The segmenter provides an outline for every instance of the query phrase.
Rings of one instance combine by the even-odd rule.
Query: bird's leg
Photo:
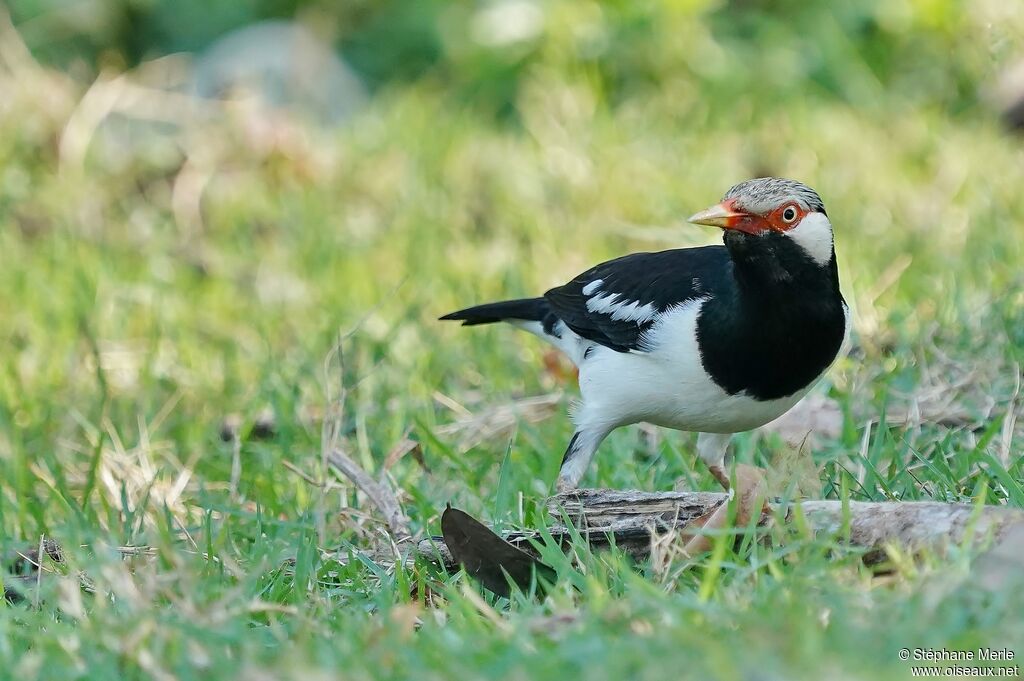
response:
[[[759,518],[768,511],[765,499],[765,487],[764,472],[756,467],[738,464],[735,471],[736,485],[734,490],[724,466],[724,460],[731,434],[703,433],[698,434],[697,447],[698,455],[724,489],[730,492],[730,499],[735,495],[735,509],[734,526],[742,527],[747,525],[755,514]],[[730,503],[724,503],[690,522],[683,534],[687,539],[683,549],[684,555],[691,556],[710,550],[713,546],[709,532],[724,530],[729,521]]]
[[[697,447],[699,457],[707,466],[711,473],[726,491],[730,491],[730,484],[729,477],[724,467],[724,460],[727,448],[732,434],[708,433],[703,432],[698,434]]]
[[[724,458],[731,435],[725,434],[699,433],[697,447],[700,458],[705,461],[711,474],[722,486],[728,492],[732,492],[732,487],[729,475],[724,465]],[[764,485],[765,471],[757,467],[739,464],[737,468],[737,476],[742,475],[746,481],[745,485],[740,485],[737,491],[743,493],[746,488],[755,486],[755,481],[760,480],[757,484]],[[745,496],[741,494],[740,504],[744,503]],[[762,508],[762,513],[767,513],[767,505]]]
[[[594,427],[584,427],[580,426],[572,437],[564,454],[556,485],[557,492],[562,493],[576,489],[596,451],[600,444],[607,435],[610,429]]]

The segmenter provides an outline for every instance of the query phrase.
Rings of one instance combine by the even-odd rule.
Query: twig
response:
[[[34,607],[38,609],[41,597],[41,584],[43,571],[43,558],[46,554],[45,535],[40,535],[38,550],[37,554],[38,558],[38,563],[36,563],[37,571],[36,587],[34,601]]]
[[[1001,431],[998,447],[998,452],[999,458],[1004,467],[1009,468],[1011,456],[1011,444],[1013,439],[1017,415],[1017,401],[1020,395],[1021,389],[1021,370],[1019,365],[1014,367],[1015,381],[1015,385],[1014,390],[1009,402]]]
[[[340,449],[336,448],[327,454],[328,463],[353,482],[359,490],[363,492],[381,513],[391,531],[397,538],[402,539],[411,536],[408,519],[404,514],[397,499],[389,487],[376,481],[358,464]]]
[[[288,460],[284,458],[281,462],[284,467],[301,478],[309,484],[317,488],[324,488],[325,485],[310,475]]]
[[[230,488],[229,492],[231,499],[237,500],[238,496],[238,490],[242,471],[241,456],[241,441],[238,433],[234,433],[231,441],[232,453],[232,461],[230,479]]]
[[[391,449],[385,457],[384,463],[381,470],[380,476],[382,480],[387,476],[387,471],[403,457],[410,453],[414,453],[420,446],[419,442],[413,440],[408,437],[408,431]]]

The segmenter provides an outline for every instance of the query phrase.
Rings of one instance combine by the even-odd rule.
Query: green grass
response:
[[[617,551],[593,553],[577,541],[569,558],[545,549],[561,580],[548,599],[497,599],[423,561],[397,568],[366,550],[382,537],[373,509],[344,482],[316,486],[282,465],[286,460],[314,481],[332,480],[320,461],[325,417],[351,455],[374,473],[406,433],[422,444],[422,463],[407,455],[388,471],[417,533],[436,534],[446,501],[501,527],[550,524],[542,509],[572,427],[563,413],[576,388],[543,370],[543,346],[506,328],[463,330],[434,320],[458,305],[540,292],[600,260],[631,251],[715,242],[719,235],[681,222],[741,179],[766,172],[803,179],[821,192],[836,228],[843,288],[856,314],[854,346],[822,386],[844,410],[843,433],[814,446],[812,497],[996,503],[1024,508],[1024,465],[1019,431],[1003,426],[1015,409],[1024,345],[1022,145],[963,84],[981,84],[1006,63],[1008,21],[938,3],[901,15],[876,9],[884,30],[869,54],[859,52],[821,6],[793,15],[804,44],[787,43],[785,22],[766,21],[714,41],[725,15],[679,15],[642,57],[666,60],[654,86],[607,90],[606,69],[565,54],[554,36],[519,84],[515,120],[499,120],[454,97],[441,76],[379,93],[368,110],[340,130],[322,131],[285,119],[269,130],[245,104],[162,133],[116,118],[83,139],[69,123],[85,89],[58,73],[0,67],[0,554],[57,538],[68,563],[18,605],[0,606],[0,668],[17,678],[674,678],[777,679],[910,678],[898,648],[1009,646],[1024,656],[1023,591],[989,593],[973,578],[971,550],[913,558],[894,552],[888,575],[878,576],[835,540],[789,528],[770,546],[747,540],[692,561],[632,563]],[[694,457],[692,435],[666,432],[652,438],[635,428],[615,432],[603,446],[584,484],[638,489],[716,488]],[[560,390],[566,393],[554,415],[472,443],[442,428],[459,417],[446,401],[478,414],[521,398]],[[218,434],[227,415],[243,415],[243,435],[264,408],[274,413],[278,431],[269,440],[242,436],[233,485],[233,449]],[[778,438],[736,437],[737,458],[766,467],[792,459]],[[877,423],[915,403],[929,418],[911,428]],[[948,70],[909,57],[946,54]],[[144,554],[123,558],[121,546],[149,546]],[[971,428],[934,423],[951,414]],[[818,70],[796,68],[813,52]],[[717,53],[719,71],[700,60]]]

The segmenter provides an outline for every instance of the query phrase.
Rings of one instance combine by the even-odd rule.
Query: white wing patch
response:
[[[697,340],[697,322],[702,305],[712,296],[704,295],[674,305],[665,310],[658,321],[643,333],[638,343],[640,352],[648,353],[667,348],[678,350],[678,348],[696,348],[699,364],[701,364],[699,346]],[[679,354],[674,361],[682,361],[686,358]]]
[[[639,301],[619,300],[621,294],[613,293],[607,293],[587,299],[586,306],[589,312],[608,314],[614,321],[634,321],[639,323],[649,321],[656,317],[657,311],[651,303],[641,305]]]
[[[583,295],[588,296],[592,294],[600,288],[603,283],[603,279],[596,279],[583,286],[582,291]]]

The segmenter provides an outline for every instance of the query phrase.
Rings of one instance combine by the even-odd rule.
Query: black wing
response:
[[[569,328],[582,337],[620,352],[627,352],[641,349],[641,336],[665,310],[690,300],[720,293],[731,284],[732,263],[724,246],[709,246],[700,248],[678,249],[652,253],[636,253],[602,263],[579,275],[566,285],[549,290],[544,296],[554,312]]]

